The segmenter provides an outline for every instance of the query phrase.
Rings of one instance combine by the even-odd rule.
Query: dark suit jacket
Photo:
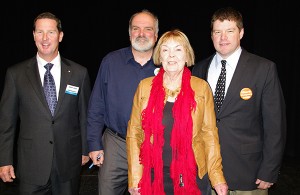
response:
[[[0,166],[9,165],[13,165],[13,158],[14,136],[18,134],[17,149],[18,153],[17,157],[17,175],[22,182],[26,182],[38,185],[44,185],[48,181],[52,166],[53,159],[55,159],[61,180],[65,181],[80,174],[82,157],[82,154],[88,155],[86,139],[86,111],[91,91],[90,84],[90,79],[86,68],[61,56],[61,78],[58,102],[53,118],[47,104],[42,85],[38,69],[36,57],[30,59],[8,68],[6,75],[4,88],[0,105]],[[72,95],[65,93],[67,85],[78,86],[79,90],[77,95]],[[19,133],[16,132],[17,124],[20,124]]]
[[[219,130],[219,134],[223,167],[226,180],[230,190],[252,190],[257,188],[255,182],[257,178],[269,182],[276,182],[277,180],[284,151],[286,132],[285,104],[283,94],[277,73],[276,66],[273,62],[266,59],[250,53],[243,49],[220,111],[217,115],[217,126]],[[196,64],[193,69],[193,75],[197,76],[206,80],[209,66],[214,56],[214,55]],[[252,92],[251,98],[247,100],[246,96],[240,94],[244,88],[250,88]]]

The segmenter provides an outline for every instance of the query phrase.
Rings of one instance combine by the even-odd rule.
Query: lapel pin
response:
[[[252,96],[252,90],[249,88],[243,88],[240,92],[240,97],[244,100],[249,100]]]

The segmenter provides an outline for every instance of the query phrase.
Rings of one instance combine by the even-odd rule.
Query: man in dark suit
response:
[[[217,52],[208,58],[196,64],[193,69],[193,75],[207,80],[211,87],[215,97],[216,108],[217,124],[219,131],[223,169],[227,183],[229,187],[229,194],[242,195],[242,194],[253,195],[257,195],[268,194],[268,190],[277,180],[283,156],[286,136],[286,126],[285,103],[281,86],[277,73],[276,64],[269,60],[250,53],[240,46],[240,41],[244,35],[244,31],[242,15],[235,9],[228,7],[219,9],[213,14],[211,22],[211,37],[216,51]],[[221,85],[217,87],[217,83],[221,70],[221,61],[226,60],[225,71],[226,75],[225,84],[225,96],[222,100],[222,93],[215,92],[216,88],[220,89]],[[221,105],[217,105],[220,101]]]
[[[90,81],[87,69],[80,65],[61,56],[58,50],[59,44],[63,38],[63,34],[61,22],[56,16],[48,12],[39,15],[34,21],[33,35],[37,50],[36,56],[8,68],[6,75],[3,93],[0,104],[0,177],[5,182],[11,182],[18,176],[20,183],[20,194],[35,194],[44,195],[48,194],[59,195],[74,195],[79,194],[79,185],[81,166],[85,164],[89,161],[86,138],[86,114],[89,97],[91,92]],[[51,71],[55,84],[54,90],[56,90],[54,96],[56,96],[53,114],[48,106],[46,93],[44,91],[46,80],[44,82],[44,75],[47,70],[43,67],[49,63],[53,65]],[[13,154],[14,142],[17,134],[17,166],[15,175]],[[17,124],[20,124],[18,135],[17,131],[16,133]]]

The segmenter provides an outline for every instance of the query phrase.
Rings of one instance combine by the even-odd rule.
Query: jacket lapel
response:
[[[247,52],[243,49],[240,57],[236,68],[229,86],[221,108],[218,114],[220,114],[226,110],[226,106],[227,107],[231,105],[231,102],[232,99],[235,95],[240,93],[239,90],[242,89],[243,86],[241,86],[243,82],[241,82],[244,78],[245,73],[246,69],[247,66],[246,66],[248,58],[247,56]],[[234,103],[234,102],[232,103],[233,105]]]
[[[26,74],[28,78],[35,93],[41,102],[49,112],[50,116],[51,115],[46,99],[44,93],[43,87],[41,81],[41,77],[39,73],[37,62],[35,57],[31,59],[27,65]]]
[[[60,88],[58,100],[57,106],[55,112],[55,113],[54,117],[59,110],[61,106],[65,95],[65,91],[68,83],[70,79],[72,74],[72,70],[70,65],[62,58],[61,65],[61,75]]]

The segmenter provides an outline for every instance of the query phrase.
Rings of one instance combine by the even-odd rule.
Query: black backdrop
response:
[[[148,0],[132,1],[121,1],[99,2],[95,0],[90,2],[86,1],[78,3],[72,2],[41,1],[29,2],[7,1],[5,6],[1,6],[0,16],[1,26],[0,42],[1,52],[0,79],[0,90],[2,94],[5,71],[7,67],[35,55],[36,51],[32,34],[32,26],[34,18],[41,12],[49,11],[61,18],[65,35],[60,47],[60,51],[63,56],[71,59],[87,67],[93,84],[102,58],[109,52],[129,45],[128,20],[133,13],[142,9],[148,9],[156,14],[159,19],[160,35],[164,32],[173,28],[178,28],[187,34],[196,53],[196,61],[206,58],[214,51],[210,36],[210,17],[216,9],[225,6],[232,6],[240,10],[244,18],[245,33],[241,45],[249,51],[270,59],[276,63],[283,89],[287,106],[288,131],[287,135],[286,156],[295,157],[300,157],[300,144],[296,144],[300,136],[300,128],[296,125],[296,121],[299,117],[299,107],[297,95],[300,89],[298,79],[300,72],[300,65],[296,60],[299,54],[300,30],[299,14],[296,10],[296,5],[286,0],[267,1],[261,0],[229,0],[199,1],[195,0],[191,1],[186,0],[180,1],[152,1]]]

